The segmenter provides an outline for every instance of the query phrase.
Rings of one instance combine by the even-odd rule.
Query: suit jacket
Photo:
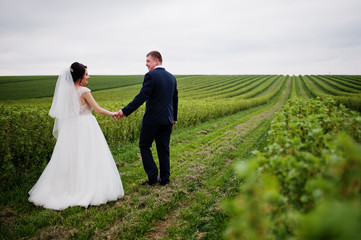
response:
[[[138,108],[146,101],[146,108],[143,119],[143,124],[152,125],[163,125],[172,124],[177,121],[178,101],[178,93],[176,79],[172,74],[168,72],[162,67],[158,67],[151,71],[150,71],[145,75],[142,87],[139,94],[128,105],[122,109],[123,113],[127,116],[129,115]]]

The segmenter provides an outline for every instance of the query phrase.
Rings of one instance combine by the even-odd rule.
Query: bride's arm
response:
[[[100,107],[95,100],[90,92],[84,92],[81,97],[84,98],[87,103],[98,113],[104,115],[108,115],[112,116],[116,115],[116,112],[111,112],[107,110]]]

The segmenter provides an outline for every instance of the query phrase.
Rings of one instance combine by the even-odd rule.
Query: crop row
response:
[[[241,83],[245,80],[246,80],[253,77],[251,76],[214,76],[210,75],[212,76],[203,76],[195,78],[184,78],[180,80],[178,80],[178,83],[182,82],[182,84],[178,86],[178,89],[188,95],[193,95],[192,93],[195,91],[203,90],[204,91],[211,89],[216,89],[220,87],[225,85],[229,85],[235,83]]]
[[[299,91],[298,84],[296,77],[297,76],[293,76],[289,78],[289,81],[291,81],[291,85],[290,98],[294,98],[298,96],[298,94],[297,87]]]
[[[321,81],[328,85],[332,88],[341,92],[347,93],[360,93],[360,89],[357,88],[361,88],[361,86],[358,86],[354,84],[351,84],[346,81],[337,80],[323,76],[319,75],[317,76],[310,76]],[[342,93],[337,93],[340,94],[342,95]]]
[[[360,75],[329,75],[328,78],[341,80],[343,83],[343,84],[347,83],[356,85],[357,87],[358,85],[358,89],[361,90],[360,88],[361,80]]]
[[[237,89],[242,89],[246,88],[251,85],[253,85],[253,89],[256,82],[257,86],[269,78],[262,76],[258,77],[254,76],[253,77],[245,76],[241,76],[239,77],[234,77],[227,79],[217,79],[216,83],[209,83],[208,80],[200,82],[194,87],[190,90],[185,91],[182,95],[183,98],[202,98],[212,96],[217,97],[223,93],[232,92],[239,90]],[[182,87],[178,90],[182,93]],[[189,83],[184,83],[183,81],[182,86]]]
[[[342,96],[354,96],[358,93],[361,93],[358,91],[356,91],[348,88],[345,90],[343,90],[347,88],[341,85],[332,84],[332,82],[327,79],[319,77],[311,76],[304,76],[309,79],[321,90],[326,93],[331,95]]]
[[[357,93],[352,93],[340,91],[330,86],[321,83],[320,80],[315,78],[316,77],[304,76],[305,77],[299,76],[300,80],[301,79],[306,92],[312,97],[319,97],[323,98],[327,97],[331,97],[337,101],[337,102],[342,104],[348,107],[356,110],[361,111],[361,91],[355,92]],[[361,85],[361,80],[359,84]]]
[[[259,77],[255,79],[255,80],[244,86],[231,89],[231,91],[227,90],[219,93],[219,94],[214,97],[218,99],[225,98],[232,98],[245,99],[250,98],[255,96],[261,92],[266,89],[276,81],[277,77],[277,76],[268,76],[266,77]]]

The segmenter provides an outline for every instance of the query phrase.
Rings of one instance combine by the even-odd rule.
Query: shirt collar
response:
[[[160,65],[157,66],[153,69],[160,68],[164,68],[164,66]]]

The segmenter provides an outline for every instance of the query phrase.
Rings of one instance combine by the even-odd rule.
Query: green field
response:
[[[312,239],[312,233],[320,239],[359,239],[361,212],[361,115],[361,75],[316,75],[294,76],[272,75],[182,75],[177,77],[179,96],[178,124],[174,128],[171,141],[171,184],[165,187],[140,187],[140,182],[146,178],[139,155],[138,143],[141,121],[144,110],[144,105],[127,118],[115,121],[108,116],[95,115],[109,144],[121,176],[125,193],[124,198],[100,206],[74,207],[61,211],[46,210],[27,201],[28,192],[37,180],[51,156],[55,141],[52,135],[53,120],[48,115],[57,76],[0,77],[0,152],[1,156],[0,239],[31,239],[225,239]],[[142,85],[143,76],[91,76],[88,86],[100,106],[113,111],[120,109],[130,102],[139,91]],[[323,202],[325,206],[336,206],[338,213],[333,217],[339,220],[323,226],[318,219],[327,214],[322,211]],[[320,231],[339,225],[339,232]],[[333,191],[328,192],[330,188],[323,179],[332,179]],[[343,170],[334,172],[333,167]],[[312,194],[321,192],[322,197]],[[350,215],[348,222],[343,218]],[[306,224],[315,221],[310,227]],[[317,179],[317,183],[310,180]]]

